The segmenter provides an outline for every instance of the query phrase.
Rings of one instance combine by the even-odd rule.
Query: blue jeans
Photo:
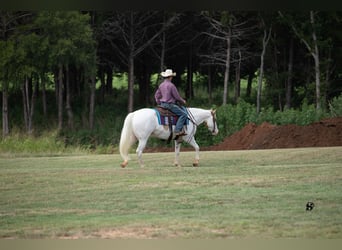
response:
[[[162,102],[160,105],[160,106],[169,110],[174,113],[178,116],[178,118],[175,129],[175,133],[177,133],[181,131],[185,123],[187,118],[187,114],[184,108],[181,107],[175,104],[171,103]]]

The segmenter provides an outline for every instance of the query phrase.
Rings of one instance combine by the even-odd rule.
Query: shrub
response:
[[[220,107],[217,111],[217,120],[220,132],[224,136],[229,135],[237,131],[241,128],[248,123],[252,122],[256,122],[257,118],[255,106],[246,102],[242,100],[236,105],[228,104]]]
[[[334,98],[329,102],[329,113],[331,117],[337,117],[342,116],[342,95],[339,96]]]
[[[39,136],[28,135],[20,133],[16,133],[9,136],[0,140],[0,153],[10,153],[14,154],[18,153],[33,154],[58,154],[72,152],[65,147],[63,141],[56,139],[57,131],[49,131],[44,133]],[[72,151],[75,151],[75,147]]]

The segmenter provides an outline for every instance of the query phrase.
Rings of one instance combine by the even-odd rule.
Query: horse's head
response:
[[[211,116],[208,117],[205,121],[206,127],[207,125],[209,132],[210,130],[213,135],[217,135],[219,131],[218,128],[216,121],[216,110],[212,110],[210,111],[211,115]]]

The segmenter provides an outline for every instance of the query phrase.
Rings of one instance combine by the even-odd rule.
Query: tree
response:
[[[66,95],[65,104],[65,108],[67,112],[68,120],[68,128],[74,128],[73,122],[72,97],[69,75],[70,65],[74,65],[78,68],[82,68],[90,62],[94,63],[93,56],[95,46],[91,27],[89,21],[89,15],[81,13],[77,11],[57,11],[53,12],[43,11],[39,13],[36,24],[43,36],[48,37],[51,62],[55,63],[51,66],[56,68],[56,78],[58,79],[56,88],[58,108],[58,128],[60,131],[63,127],[63,122],[64,90]]]
[[[316,24],[315,17],[316,13],[313,11],[309,11],[309,17],[306,22],[305,20],[301,20],[301,25],[302,29],[299,29],[300,26],[296,24],[296,20],[289,16],[285,17],[283,13],[279,11],[279,15],[284,18],[286,18],[293,31],[297,37],[301,40],[313,58],[315,67],[315,75],[316,97],[316,108],[317,110],[321,108],[321,94],[320,87],[321,89],[320,78],[320,60],[318,44],[317,36],[316,31]],[[305,31],[305,24],[309,22],[310,26],[310,35],[307,35]]]
[[[18,41],[19,41],[16,45],[16,58],[18,67],[17,80],[22,82],[21,86],[23,101],[24,120],[26,129],[28,134],[33,134],[33,117],[35,108],[35,104],[38,88],[39,82],[38,63],[40,58],[35,55],[39,54],[38,50],[44,50],[44,45],[40,42],[40,38],[36,34],[27,32],[29,33],[24,32],[24,33],[18,35]]]
[[[9,134],[8,99],[9,83],[14,77],[17,71],[16,66],[18,65],[14,62],[16,61],[15,41],[11,38],[26,17],[32,15],[28,12],[22,12],[0,11],[0,80],[2,92],[2,132],[3,138]]]
[[[7,40],[8,41],[0,41],[0,66],[1,78],[0,78],[2,89],[1,87],[2,93],[2,136],[4,137],[8,135],[9,133],[9,128],[8,107],[8,95],[9,75],[9,71],[7,66],[7,64],[8,66],[14,52],[14,47],[12,42]]]
[[[238,85],[241,72],[241,66],[242,62],[246,62],[251,57],[248,54],[248,49],[249,45],[243,46],[241,40],[246,39],[251,36],[251,34],[255,33],[255,25],[250,23],[253,17],[246,18],[244,14],[232,12],[223,11],[217,13],[203,12],[204,16],[208,21],[210,25],[209,29],[202,32],[205,34],[213,41],[208,44],[212,44],[201,57],[207,60],[206,64],[221,65],[224,69],[223,94],[223,98],[222,105],[227,104],[230,75],[231,64],[236,64],[236,74],[240,74],[236,78],[236,89],[237,93],[235,95],[237,100],[239,89]],[[211,54],[207,53],[211,51]]]
[[[260,64],[258,80],[257,97],[257,113],[260,113],[261,107],[261,101],[262,83],[264,75],[264,59],[266,51],[266,49],[272,33],[272,26],[271,24],[268,28],[265,22],[263,17],[261,16],[260,18],[261,26],[263,30],[262,46],[262,50],[260,56]]]
[[[135,58],[143,51],[171,25],[177,20],[177,16],[172,16],[163,22],[150,22],[159,13],[155,11],[149,12],[142,12],[129,11],[121,13],[115,12],[112,17],[107,21],[106,25],[110,44],[115,48],[118,56],[127,67],[128,73],[128,112],[133,112],[134,96],[134,72]]]
[[[167,66],[166,65],[166,57],[169,51],[179,47],[180,43],[182,43],[183,39],[184,31],[187,26],[181,21],[182,13],[178,13],[162,11],[160,14],[161,16],[162,23],[166,23],[169,19],[174,17],[175,19],[169,26],[164,29],[158,37],[153,41],[149,47],[152,53],[159,61],[159,67],[157,72],[161,72],[165,70]],[[182,37],[181,42],[179,40],[180,37]],[[182,25],[176,25],[180,23]]]
[[[54,115],[59,129],[83,127],[92,130],[96,124],[95,114],[97,104],[105,101],[105,94],[112,94],[112,81],[114,73],[129,74],[128,87],[129,91],[128,110],[132,111],[134,106],[140,106],[152,103],[151,75],[170,67],[176,71],[175,83],[184,87],[187,99],[193,97],[195,83],[192,78],[193,73],[199,73],[198,83],[204,83],[208,78],[208,95],[211,100],[211,90],[217,88],[223,96],[217,100],[212,96],[215,104],[230,102],[229,98],[233,97],[232,103],[238,103],[240,96],[240,79],[247,79],[246,99],[250,102],[256,101],[255,93],[258,89],[258,109],[261,110],[261,103],[275,107],[298,108],[306,100],[319,106],[341,94],[341,69],[342,15],[340,11],[331,11],[263,12],[262,16],[257,11],[215,11],[207,12],[127,11],[123,12],[105,11],[42,11],[32,12],[0,11],[0,89],[2,97],[2,136],[9,134],[11,126],[10,118],[17,109],[23,110],[22,124],[12,124],[19,127],[24,127],[28,133],[34,132],[38,108],[43,108],[46,120],[51,118],[49,107],[57,108]],[[57,97],[55,103],[51,103],[48,97],[51,87]],[[96,80],[101,80],[101,98],[97,96]],[[16,96],[20,96],[18,107],[11,106]],[[139,86],[139,98],[133,98],[133,91]],[[251,81],[257,77],[259,86],[255,88]],[[46,87],[47,96],[45,93],[45,84],[53,83],[54,79],[55,85]],[[82,119],[82,124],[75,122],[78,118]],[[230,91],[234,88],[234,96]],[[38,103],[42,99],[42,104]]]
[[[289,109],[291,108],[292,90],[293,70],[293,59],[294,47],[294,43],[293,38],[291,38],[289,47],[289,51],[288,68],[288,75],[286,83],[286,103],[285,105],[287,109]]]
[[[234,16],[224,10],[222,13],[205,13],[206,18],[210,24],[211,30],[207,32],[203,32],[213,39],[220,39],[223,43],[224,52],[218,52],[213,55],[209,55],[205,56],[210,58],[214,61],[220,61],[224,66],[224,75],[222,104],[224,105],[227,104],[228,90],[228,86],[230,70],[231,50],[232,28],[233,20]]]

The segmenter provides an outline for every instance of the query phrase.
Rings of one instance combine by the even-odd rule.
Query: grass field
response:
[[[128,169],[121,169],[119,165],[121,161],[119,155],[69,155],[53,157],[0,155],[0,238],[162,238],[190,238],[194,239],[245,238],[316,238],[321,239],[342,238],[342,147],[316,148],[240,151],[201,152],[200,168],[191,167],[194,152],[181,152],[182,168],[172,167],[173,153],[158,153],[144,154],[146,168],[139,168],[134,153]],[[313,211],[306,211],[306,204],[309,200],[315,204]]]

